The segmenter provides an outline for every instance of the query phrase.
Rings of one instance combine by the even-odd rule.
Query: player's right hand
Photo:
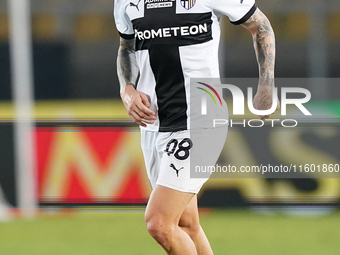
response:
[[[143,93],[136,90],[135,89],[132,85],[127,85],[121,93],[121,97],[124,105],[130,117],[135,123],[144,127],[146,127],[146,124],[153,124],[156,119],[157,119],[156,114],[155,112],[150,109],[150,101],[147,95]]]
[[[256,94],[253,101],[253,105],[255,109],[260,110],[267,110],[271,108],[273,103],[273,94],[272,96],[273,91],[273,87],[263,86],[259,86]],[[267,115],[263,116],[259,116],[261,120],[264,120],[270,117],[270,115]],[[279,99],[277,99],[278,105],[277,103],[277,107],[275,111],[279,109],[280,107],[280,103]]]

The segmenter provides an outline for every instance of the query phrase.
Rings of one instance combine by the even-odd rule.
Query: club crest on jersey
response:
[[[197,0],[180,0],[181,4],[184,8],[188,10],[190,9],[195,5],[196,1]]]

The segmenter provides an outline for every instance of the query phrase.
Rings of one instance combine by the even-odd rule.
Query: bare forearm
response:
[[[135,54],[135,48],[134,50],[135,44],[134,39],[130,40],[128,40],[121,38],[119,52],[118,50],[117,67],[117,72],[120,84],[121,90],[122,91],[124,90],[127,85],[131,85],[135,87],[139,71],[139,70]]]
[[[265,15],[258,9],[254,14],[244,25],[247,28],[251,31],[253,38],[254,46],[258,63],[259,69],[259,75],[260,79],[259,81],[259,85],[270,86],[274,86],[274,77],[275,55],[275,37],[274,32],[269,21]]]
[[[135,39],[128,40],[121,38],[121,44],[118,52],[117,65],[118,76],[120,84],[120,92],[123,103],[129,115],[134,122],[142,126],[146,127],[147,124],[153,124],[157,118],[155,112],[150,109],[150,102],[148,96],[145,94],[136,90],[135,87],[139,72],[139,70],[135,54]]]
[[[259,22],[258,32],[255,34],[253,39],[259,67],[259,74],[260,80],[259,85],[274,86],[274,77],[275,55],[275,39],[274,32],[267,18],[266,18]]]
[[[269,21],[265,15],[258,9],[257,9],[253,15],[242,25],[252,33],[254,46],[259,68],[259,82],[257,92],[254,98],[253,104],[256,110],[267,110],[271,108],[273,103],[273,97],[274,85],[274,78],[275,56],[275,37],[274,32]],[[263,119],[269,118],[270,115],[260,115],[260,118]],[[279,103],[276,107],[277,110],[279,107]]]

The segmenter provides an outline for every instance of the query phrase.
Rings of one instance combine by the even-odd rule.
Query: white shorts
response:
[[[175,132],[158,132],[141,129],[141,145],[144,157],[148,177],[152,186],[159,185],[183,192],[193,193],[197,194],[203,185],[209,178],[211,174],[206,174],[202,177],[198,178],[191,178],[190,165],[193,165],[193,158],[196,158],[195,163],[202,165],[211,166],[215,164],[221,152],[225,142],[227,133],[227,128],[217,128],[213,129],[203,129],[197,132],[187,130]]]

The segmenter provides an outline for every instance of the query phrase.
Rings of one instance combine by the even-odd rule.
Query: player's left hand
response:
[[[273,91],[273,87],[261,86],[259,86],[259,87],[253,101],[253,105],[255,109],[260,110],[267,110],[271,108],[273,101],[273,94],[272,96]],[[270,115],[264,115],[260,116],[259,116],[261,120],[264,120],[270,117]],[[278,101],[277,107],[275,111],[279,109],[280,107],[280,103],[279,99],[277,99]]]

